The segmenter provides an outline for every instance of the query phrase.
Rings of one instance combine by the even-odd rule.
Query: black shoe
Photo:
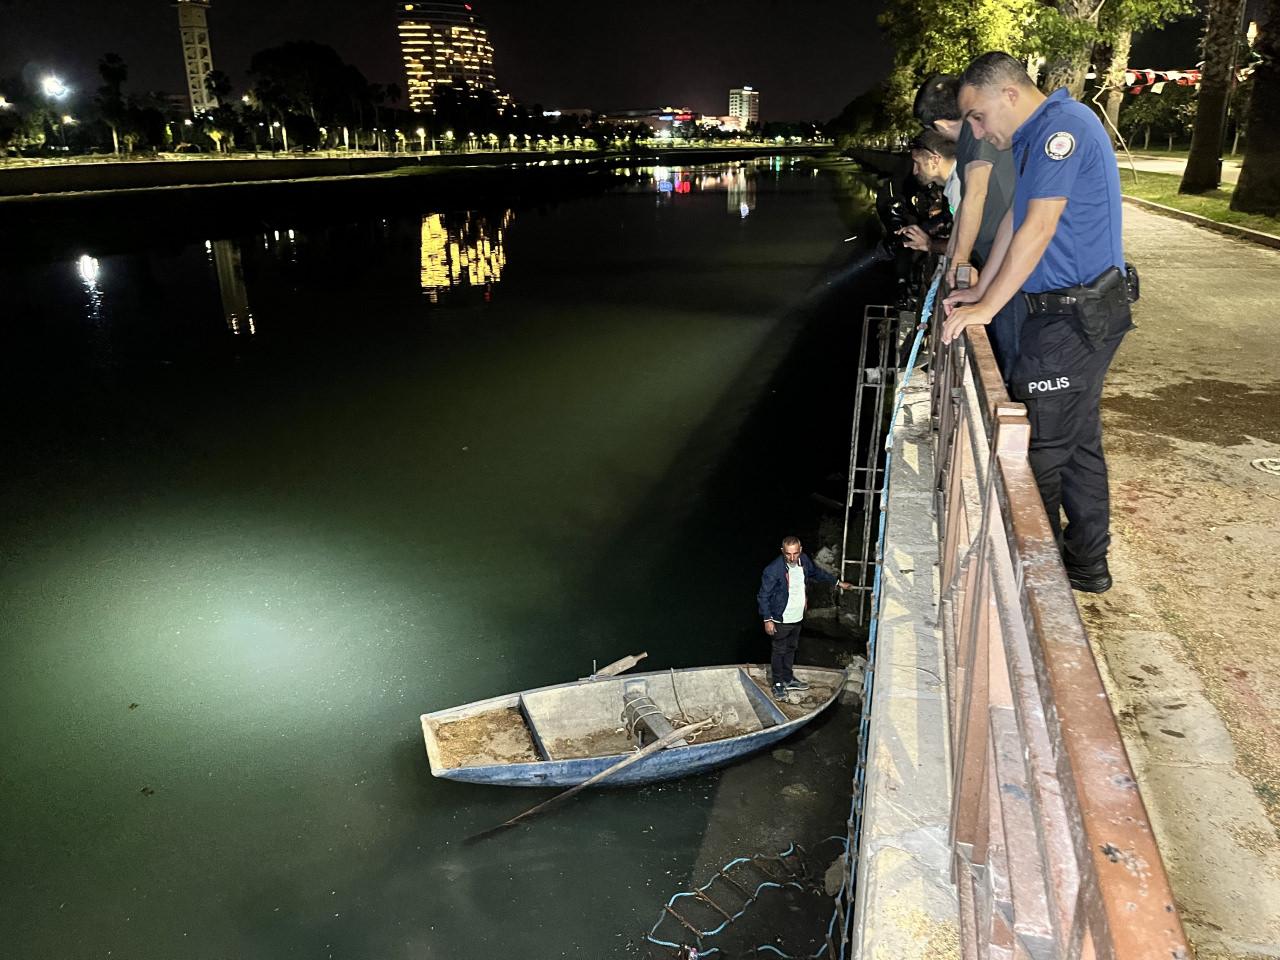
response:
[[[793,677],[793,678],[784,684],[787,691],[806,691],[810,689],[810,684],[802,680]]]
[[[772,693],[775,700],[782,702],[788,702],[788,692],[783,683],[774,683],[772,686]]]
[[[1103,559],[1089,564],[1081,565],[1065,564],[1066,570],[1070,584],[1076,591],[1098,594],[1104,593],[1112,587],[1113,583],[1105,557]]]

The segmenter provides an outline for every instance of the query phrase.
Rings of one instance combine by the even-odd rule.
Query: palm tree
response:
[[[126,107],[122,93],[122,86],[128,76],[128,66],[117,53],[106,53],[99,63],[98,68],[104,84],[99,90],[97,105],[104,121],[111,131],[113,142],[113,152],[118,156],[120,152],[119,129],[124,119]]]
[[[1261,61],[1255,68],[1250,82],[1253,86],[1247,121],[1245,155],[1239,181],[1232,197],[1231,209],[1280,216],[1280,0],[1268,0],[1254,50],[1261,55]]]
[[[1236,52],[1245,0],[1207,0],[1206,27],[1202,45],[1203,63],[1195,124],[1189,155],[1178,192],[1189,194],[1201,193],[1217,188],[1220,181],[1222,144],[1226,105],[1234,79]]]

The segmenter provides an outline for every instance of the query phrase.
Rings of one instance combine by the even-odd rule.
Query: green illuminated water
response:
[[[718,774],[663,788],[598,793],[535,826],[468,848],[459,841],[549,795],[434,781],[421,746],[419,713],[499,693],[571,679],[626,653],[648,650],[653,668],[768,658],[753,613],[758,574],[782,533],[813,522],[810,495],[842,457],[848,410],[839,357],[854,340],[859,293],[812,295],[851,257],[848,186],[829,175],[772,165],[658,173],[604,195],[545,206],[450,213],[411,210],[315,230],[247,222],[241,235],[91,254],[98,261],[9,264],[0,275],[6,322],[0,593],[3,938],[8,956],[76,958],[624,956],[672,892],[688,884],[717,805]],[[846,774],[834,765],[833,810],[847,809]]]

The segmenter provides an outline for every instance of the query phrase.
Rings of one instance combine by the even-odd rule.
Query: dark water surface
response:
[[[571,679],[623,654],[647,649],[653,669],[767,658],[753,607],[759,571],[782,533],[814,522],[810,496],[845,455],[853,344],[864,292],[831,280],[854,256],[864,201],[851,181],[789,161],[644,172],[608,193],[535,207],[389,213],[320,229],[261,224],[247,209],[243,234],[0,268],[5,334],[0,608],[3,937],[7,956],[74,958],[621,956],[690,874],[714,808],[718,773],[669,787],[597,793],[534,826],[467,848],[460,841],[550,795],[434,781],[421,742],[418,714],[499,693]]]

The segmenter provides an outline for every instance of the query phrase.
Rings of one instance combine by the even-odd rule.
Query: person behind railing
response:
[[[989,324],[996,312],[1015,295],[1023,297],[1029,313],[1018,334],[1015,360],[1006,374],[1012,396],[1026,404],[1031,430],[1029,458],[1072,587],[1099,594],[1113,585],[1106,558],[1109,545],[1109,491],[1101,438],[1100,399],[1107,368],[1131,322],[1127,269],[1122,246],[1122,214],[1119,176],[1110,139],[1096,115],[1061,88],[1046,98],[1035,86],[1019,61],[1004,52],[991,52],[976,59],[962,75],[957,102],[975,134],[1001,149],[1012,148],[1016,174],[1014,204],[1001,226],[988,263],[975,288],[951,292],[944,301],[943,343],[953,341],[968,325]],[[1060,512],[1066,513],[1067,527],[1060,528]]]
[[[935,131],[924,131],[911,142],[909,147],[913,174],[922,186],[941,185],[948,207],[948,214],[953,215],[959,203],[960,185],[956,173],[956,155],[955,144]],[[951,218],[939,216],[928,220],[924,225],[911,224],[898,229],[904,248],[929,253],[943,253],[947,247]]]
[[[915,99],[913,112],[922,127],[942,135],[956,144],[956,170],[960,191],[960,199],[946,254],[948,264],[946,282],[948,289],[975,285],[979,279],[979,272],[986,264],[1001,222],[1012,203],[1015,177],[1011,153],[974,136],[971,127],[963,120],[958,103],[959,77],[951,74],[935,74],[922,85]],[[1009,369],[1014,358],[1015,332],[1025,314],[1021,298],[1013,297],[996,315],[989,328],[993,349],[1002,370]],[[957,268],[969,268],[957,280]]]

